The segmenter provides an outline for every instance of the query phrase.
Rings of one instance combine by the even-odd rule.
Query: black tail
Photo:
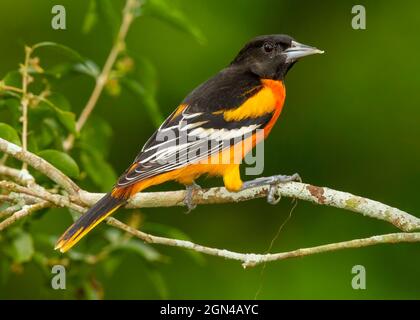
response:
[[[55,249],[59,249],[61,252],[65,252],[75,245],[78,241],[98,224],[125,203],[127,201],[123,198],[116,198],[111,195],[111,193],[108,193],[93,206],[84,214],[72,225],[70,226],[58,240],[56,244]]]

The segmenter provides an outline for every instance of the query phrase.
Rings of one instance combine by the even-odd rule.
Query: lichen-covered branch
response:
[[[277,185],[277,194],[286,197],[294,198],[315,203],[321,205],[331,206],[363,214],[365,216],[389,222],[398,228],[404,231],[409,231],[420,230],[420,219],[401,210],[379,202],[345,192],[335,190],[325,187],[320,187],[298,182],[290,182]],[[269,185],[259,187],[245,190],[236,193],[232,193],[221,187],[207,189],[197,190],[193,198],[194,203],[201,204],[208,204],[227,203],[243,201],[266,197],[268,195]],[[180,206],[185,205],[183,201],[185,196],[185,190],[180,191],[160,192],[143,192],[136,195],[131,199],[127,206],[129,208],[158,207],[163,207]],[[80,194],[82,201],[88,205],[92,205],[104,195],[82,192]]]
[[[60,195],[57,190],[49,191],[38,185],[27,171],[22,171],[2,165],[0,169],[0,175],[12,178],[17,182],[7,181],[0,181],[0,189],[10,193],[1,195],[0,200],[17,204],[1,216],[7,218],[0,223],[0,231],[10,226],[15,222],[44,207],[66,207],[82,214],[103,195],[94,193],[90,193],[81,189],[70,179],[48,162],[29,152],[25,152],[19,147],[5,140],[0,138],[0,150],[26,163],[47,176],[69,193]],[[251,267],[262,263],[350,248],[358,248],[383,243],[420,242],[420,233],[394,233],[300,249],[286,252],[267,254],[241,253],[199,245],[189,241],[168,238],[151,235],[135,229],[114,218],[107,218],[107,224],[120,229],[146,242],[184,248],[211,255],[233,260],[241,261],[244,267]],[[325,187],[320,187],[298,182],[288,182],[277,186],[278,195],[300,199],[318,204],[331,206],[363,214],[363,215],[389,222],[404,231],[420,230],[420,219],[396,208],[391,207],[376,201]],[[269,189],[269,185],[241,191],[237,193],[230,193],[224,188],[213,188],[205,190],[198,190],[194,195],[193,200],[198,204],[223,203],[244,201],[267,196]],[[146,207],[166,207],[183,205],[185,191],[142,193],[138,194],[127,204],[127,208]],[[19,196],[24,203],[23,207],[19,209],[20,202],[16,200]]]
[[[420,233],[396,233],[381,235],[365,238],[346,241],[323,245],[307,248],[303,248],[291,251],[271,254],[240,253],[227,250],[203,246],[194,243],[190,241],[154,236],[140,231],[128,226],[113,218],[109,218],[107,223],[112,226],[117,227],[142,240],[149,243],[158,244],[188,249],[205,254],[242,262],[243,268],[252,267],[264,263],[292,258],[345,249],[366,247],[378,244],[409,242],[420,242]]]
[[[42,201],[32,205],[25,205],[19,210],[14,213],[9,217],[1,222],[0,223],[0,231],[1,231],[9,226],[18,220],[29,215],[30,214],[34,212],[51,206],[50,202],[46,201]]]

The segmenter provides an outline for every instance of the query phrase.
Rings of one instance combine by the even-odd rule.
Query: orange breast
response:
[[[272,128],[276,122],[282,110],[284,103],[286,95],[286,90],[284,85],[282,81],[276,80],[267,79],[263,79],[262,82],[265,88],[270,89],[275,99],[275,104],[273,117],[264,129],[264,137],[266,138],[270,133]]]

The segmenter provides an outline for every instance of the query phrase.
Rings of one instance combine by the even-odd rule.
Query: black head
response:
[[[298,59],[302,57],[324,52],[315,48],[298,43],[294,39],[287,35],[265,35],[254,38],[244,46],[231,64],[231,66],[244,68],[262,78],[275,79],[283,79],[286,74]]]

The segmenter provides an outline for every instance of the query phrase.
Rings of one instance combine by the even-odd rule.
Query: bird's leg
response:
[[[197,205],[193,202],[194,191],[195,192],[202,189],[201,188],[201,187],[193,181],[191,184],[187,185],[186,186],[186,194],[184,199],[184,203],[187,207],[187,209],[188,209],[186,213],[190,213],[193,209],[195,209]]]
[[[269,189],[267,197],[267,202],[271,204],[277,204],[280,200],[282,198],[278,195],[276,199],[276,186],[281,183],[285,183],[293,181],[303,182],[299,174],[296,173],[290,176],[286,175],[277,175],[269,177],[263,177],[257,178],[253,180],[244,182],[242,187],[242,191],[243,190],[256,187],[265,185],[269,184]]]

